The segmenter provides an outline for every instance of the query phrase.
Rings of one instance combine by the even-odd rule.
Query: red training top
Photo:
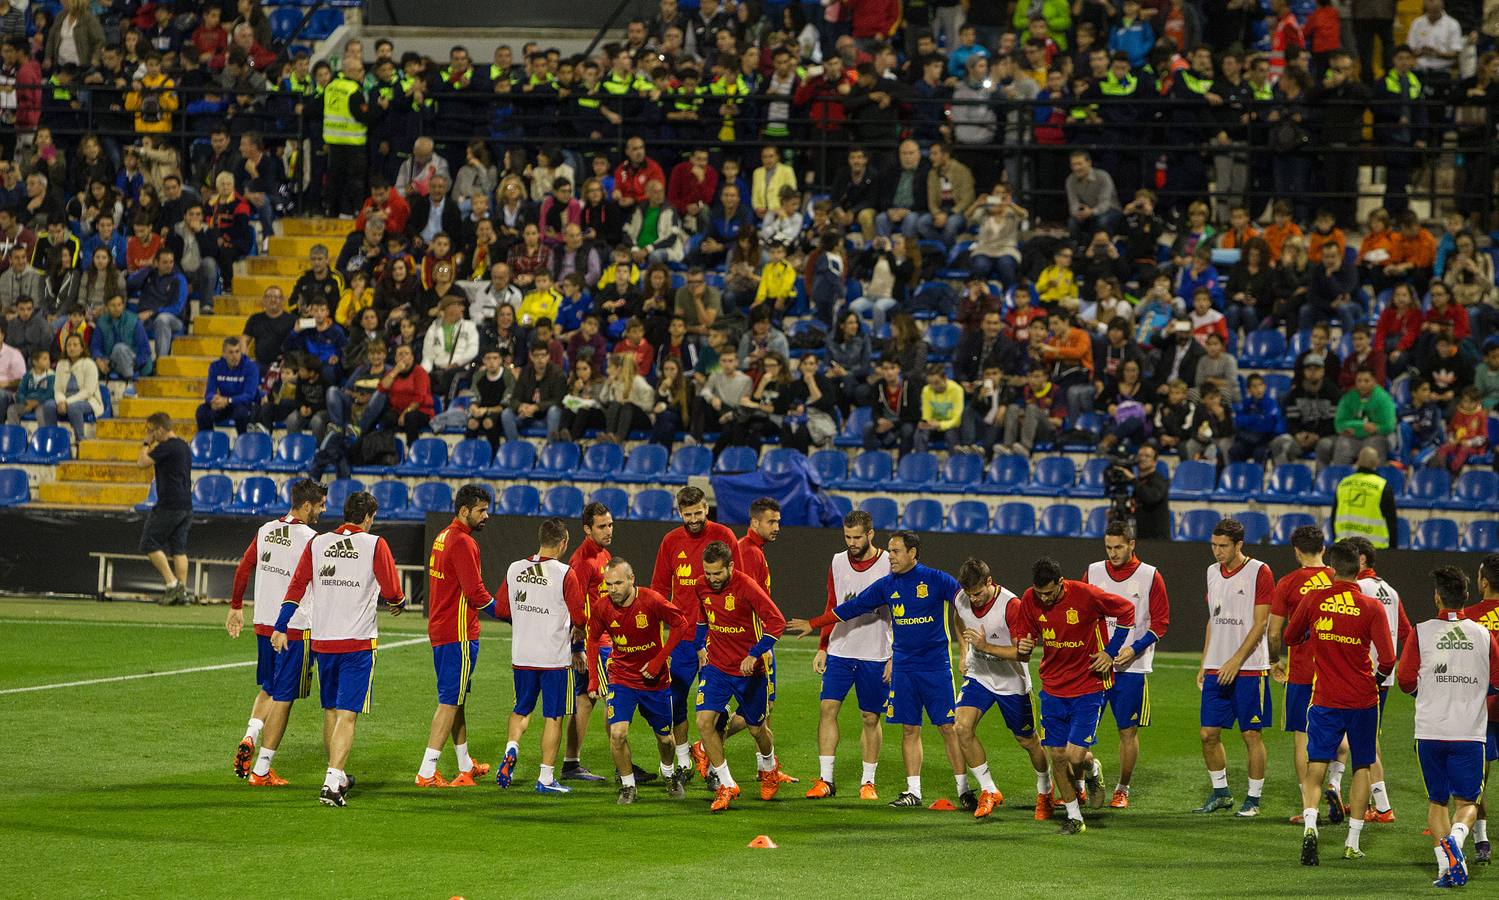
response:
[[[1309,592],[1329,588],[1332,584],[1332,570],[1325,566],[1315,567],[1301,567],[1285,575],[1276,583],[1271,603],[1271,614],[1289,620]],[[1315,648],[1311,642],[1288,645],[1288,683],[1300,685],[1311,684],[1313,680]]]
[[[1044,608],[1036,598],[1034,588],[1027,589],[1021,598],[1019,622],[1010,625],[1014,639],[1029,637],[1044,648],[1039,669],[1043,691],[1056,697],[1071,698],[1106,690],[1112,683],[1112,668],[1101,675],[1091,670],[1092,656],[1105,648],[1109,640],[1105,618],[1114,617],[1118,626],[1128,629],[1134,625],[1135,610],[1132,601],[1081,581],[1063,579],[1063,593],[1051,606]]]
[[[1478,622],[1495,635],[1499,635],[1499,597],[1484,599],[1465,608],[1461,613],[1463,618]],[[1488,701],[1488,707],[1491,729],[1499,720],[1499,696],[1489,696]]]
[[[727,526],[709,520],[697,535],[690,534],[684,526],[673,529],[663,539],[656,558],[651,584],[653,590],[688,613],[690,619],[696,621],[697,589],[702,579],[702,551],[707,544],[716,540],[725,542],[732,551],[734,568],[739,571],[743,565],[742,556],[737,538]]]
[[[591,537],[585,539],[575,550],[568,562],[583,588],[585,601],[585,613],[590,616],[594,606],[609,602],[603,581],[604,567],[612,557],[610,549],[598,545]],[[606,630],[599,638],[598,647],[610,647],[610,636]]]
[[[430,643],[434,647],[466,640],[477,640],[480,632],[478,612],[493,603],[494,599],[483,584],[478,548],[470,528],[454,519],[434,540],[429,558],[428,629]]]
[[[1292,615],[1285,632],[1288,645],[1316,640],[1312,704],[1321,707],[1344,709],[1366,709],[1377,705],[1379,700],[1378,684],[1371,660],[1370,645],[1374,647],[1378,658],[1381,681],[1396,665],[1393,643],[1383,607],[1378,601],[1360,592],[1354,582],[1334,581],[1332,587],[1309,592]]]
[[[754,530],[747,530],[745,536],[739,540],[739,551],[742,558],[742,571],[769,593],[771,589],[771,578],[763,548],[766,542]]]
[[[589,691],[596,694],[599,689],[599,639],[605,634],[612,635],[612,648],[607,669],[608,683],[646,691],[664,690],[669,687],[670,654],[678,643],[691,637],[693,623],[680,610],[649,588],[637,588],[634,599],[626,606],[619,606],[607,598],[593,606],[588,628]]]
[[[701,581],[698,592],[700,607],[697,623],[707,625],[707,664],[730,675],[740,676],[740,665],[766,633],[778,639],[784,632],[786,623],[783,615],[766,592],[744,572],[736,569],[721,590],[713,590],[705,578]],[[757,660],[755,673],[764,673],[764,660]]]

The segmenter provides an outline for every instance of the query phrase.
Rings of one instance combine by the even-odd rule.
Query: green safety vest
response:
[[[1212,79],[1198,76],[1190,70],[1184,70],[1179,74],[1186,88],[1196,94],[1202,95],[1208,92],[1212,84]]]
[[[598,97],[599,85],[595,85],[592,89],[588,89],[587,92],[580,94],[576,97],[576,102],[579,107],[587,109],[598,109],[601,105],[601,101]]]
[[[1138,84],[1138,79],[1132,75],[1127,75],[1123,81],[1116,80],[1111,72],[1107,77],[1100,82],[1100,91],[1107,96],[1128,96],[1134,93]]]
[[[362,90],[361,84],[340,73],[326,87],[324,92],[323,143],[332,145],[363,146],[366,142],[366,126],[355,118],[350,107],[350,98]]]
[[[1403,98],[1414,99],[1421,97],[1423,89],[1422,83],[1413,72],[1406,75],[1411,92],[1406,94],[1398,72],[1392,70],[1386,73],[1384,82],[1386,90],[1390,93]]]
[[[632,74],[625,80],[620,79],[615,71],[611,69],[609,74],[602,84],[604,91],[612,95],[618,96],[635,92],[650,91],[653,86],[649,81],[645,81],[636,74]]]
[[[1336,489],[1336,504],[1335,541],[1356,536],[1367,537],[1376,549],[1387,549],[1390,545],[1391,536],[1381,509],[1381,501],[1387,483],[1386,479],[1374,473],[1357,471],[1341,480]]]
[[[52,76],[47,83],[50,89],[52,99],[56,101],[67,102],[71,102],[73,98],[72,90],[66,86],[60,84],[57,80],[56,76]]]
[[[310,95],[313,91],[313,83],[310,77],[300,79],[294,75],[289,75],[283,79],[283,84],[272,86],[271,91],[290,93],[300,95]]]
[[[1254,100],[1258,101],[1267,102],[1273,100],[1273,87],[1267,82],[1262,86],[1258,87],[1246,81],[1250,88]]]

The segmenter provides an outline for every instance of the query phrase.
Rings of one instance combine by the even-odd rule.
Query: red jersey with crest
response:
[[[704,578],[698,589],[700,608],[698,623],[707,625],[707,664],[731,675],[740,676],[740,665],[766,633],[778,638],[784,633],[786,623],[783,615],[766,592],[745,573],[736,569],[722,589],[714,591]],[[765,672],[763,659],[756,662],[755,674]]]
[[[587,628],[588,639],[589,692],[599,692],[599,650],[602,636],[609,635],[611,651],[607,666],[608,683],[649,691],[663,689],[670,686],[670,654],[679,642],[692,637],[693,623],[679,610],[650,588],[637,588],[635,598],[628,607],[617,606],[607,596],[593,605]],[[647,679],[641,670],[648,666],[654,676]]]
[[[1461,611],[1462,618],[1474,621],[1483,626],[1492,634],[1499,635],[1499,598],[1490,598],[1471,605]],[[1488,696],[1489,730],[1499,730],[1499,696]]]
[[[1316,644],[1312,693],[1312,705],[1343,709],[1366,709],[1379,703],[1379,694],[1370,649],[1372,645],[1380,669],[1389,672],[1396,664],[1394,648],[1384,608],[1378,601],[1360,592],[1355,583],[1335,580],[1331,587],[1307,593],[1287,624],[1285,634],[1288,645],[1309,641]]]
[[[766,542],[751,529],[739,541],[739,550],[742,560],[742,570],[768,593],[771,591],[771,577],[763,548]]]
[[[585,610],[591,616],[591,609],[601,603],[608,603],[607,591],[604,586],[604,568],[613,556],[608,548],[600,546],[590,538],[586,538],[575,550],[568,562],[569,567],[576,575],[584,591]],[[610,647],[610,636],[606,630],[599,638],[597,647]]]
[[[735,571],[741,570],[743,564],[738,539],[727,526],[709,520],[697,535],[691,535],[683,525],[665,534],[657,554],[650,588],[683,610],[695,621],[697,614],[695,606],[698,588],[702,583],[702,551],[711,541],[722,541],[731,549]]]
[[[1330,588],[1332,584],[1332,570],[1327,566],[1299,567],[1284,576],[1275,583],[1271,604],[1271,614],[1289,620],[1302,601],[1309,593]],[[1301,685],[1311,684],[1313,680],[1315,647],[1312,641],[1296,644],[1288,644],[1288,661],[1287,677],[1289,683]]]
[[[1027,589],[1021,599],[1019,630],[1014,638],[1029,637],[1043,648],[1039,670],[1043,691],[1056,697],[1071,698],[1106,690],[1112,683],[1112,669],[1101,675],[1091,670],[1092,656],[1106,648],[1110,637],[1105,619],[1115,618],[1117,626],[1129,629],[1134,625],[1135,607],[1130,600],[1082,581],[1063,579],[1062,595],[1049,607],[1043,607],[1036,598],[1034,588]]]
[[[494,599],[483,585],[478,548],[469,527],[455,520],[434,539],[429,557],[428,624],[429,639],[433,647],[465,640],[477,640],[480,632],[478,612],[491,604]]]

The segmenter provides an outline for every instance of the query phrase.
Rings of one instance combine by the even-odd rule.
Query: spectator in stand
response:
[[[90,350],[100,373],[106,377],[112,375],[128,382],[147,370],[152,361],[151,345],[145,329],[134,312],[127,309],[123,292],[113,294],[105,300],[103,312],[95,321]]]
[[[383,230],[385,235],[394,236],[404,234],[410,214],[410,208],[406,200],[399,191],[393,190],[387,180],[382,176],[377,174],[371,178],[370,192],[360,209],[354,225],[356,230],[365,230],[368,217],[378,211],[383,217]]]
[[[1473,384],[1480,392],[1481,403],[1491,416],[1499,415],[1499,338],[1490,338],[1483,348],[1484,356],[1482,364],[1475,368]]]
[[[1369,328],[1363,324],[1352,329],[1351,336],[1352,352],[1343,360],[1338,379],[1339,389],[1346,390],[1353,388],[1356,373],[1361,369],[1368,368],[1375,376],[1376,383],[1385,387],[1389,384],[1384,354],[1375,346]]]
[[[1093,166],[1091,156],[1085,151],[1078,150],[1069,156],[1071,171],[1065,183],[1069,213],[1069,229],[1074,240],[1080,242],[1086,237],[1100,230],[1114,235],[1122,220],[1119,198],[1111,174]]]
[[[410,212],[408,227],[414,242],[419,249],[430,245],[440,233],[450,237],[463,234],[462,214],[457,201],[449,194],[450,180],[446,174],[436,174],[428,181],[426,195],[414,195],[410,202]]]
[[[1007,407],[1004,417],[1003,437],[994,449],[996,454],[1004,455],[1014,454],[1029,458],[1037,442],[1051,442],[1059,432],[1065,417],[1067,406],[1060,389],[1052,383],[1045,368],[1035,367],[1027,373],[1024,387],[1016,401]]]
[[[287,312],[284,295],[279,287],[273,285],[266,289],[262,298],[262,310],[249,317],[243,330],[244,348],[250,353],[262,371],[268,371],[277,364],[296,325],[296,317]]]
[[[599,400],[604,412],[605,424],[598,437],[601,442],[623,444],[632,428],[643,427],[650,423],[656,394],[648,381],[638,374],[633,356],[628,354],[613,354],[608,356],[606,377],[600,391]]]
[[[41,406],[54,398],[54,375],[51,365],[52,354],[44,349],[32,352],[30,369],[25,368],[23,355],[15,348],[3,342],[4,324],[0,319],[0,420],[9,425],[19,424],[23,416],[34,415],[40,417]]]
[[[328,248],[324,245],[316,243],[310,250],[308,256],[309,268],[301,274],[293,286],[289,306],[294,311],[307,311],[313,302],[322,301],[332,309],[337,308],[345,285],[344,279],[330,264]]]
[[[136,308],[137,316],[153,335],[158,358],[170,355],[173,338],[185,332],[183,320],[186,315],[189,287],[186,277],[177,269],[175,256],[170,249],[162,248],[156,252],[153,267],[138,272],[129,281],[139,292]]]
[[[1262,465],[1268,455],[1273,440],[1285,431],[1286,423],[1282,418],[1280,408],[1275,398],[1268,394],[1265,379],[1257,372],[1248,377],[1246,385],[1247,394],[1235,410],[1235,438],[1228,452],[1228,462],[1252,461]]]
[[[1209,387],[1220,391],[1227,406],[1236,406],[1241,400],[1237,359],[1226,351],[1226,342],[1220,334],[1208,334],[1204,344],[1205,354],[1198,360],[1193,385],[1200,397]]]
[[[351,427],[351,423],[357,421],[363,426],[373,427],[385,405],[385,395],[378,392],[379,381],[391,368],[387,346],[382,340],[368,344],[363,361],[353,369],[342,385],[329,385],[326,396],[326,404],[330,428],[339,433],[354,433],[363,429]],[[373,413],[368,412],[378,404]]]
[[[510,405],[500,416],[507,441],[520,441],[520,428],[534,421],[545,422],[547,440],[557,440],[563,408],[561,404],[567,390],[566,376],[561,367],[552,363],[549,348],[543,344],[535,344],[529,350],[529,364],[518,374]]]
[[[252,131],[241,134],[239,140],[240,168],[235,174],[237,190],[249,205],[261,223],[263,233],[268,236],[274,233],[275,213],[274,204],[281,194],[283,179],[280,159],[266,152],[265,139],[257,132]]]
[[[1182,453],[1182,459],[1210,462],[1220,469],[1225,464],[1227,454],[1234,441],[1236,431],[1232,412],[1222,393],[1215,385],[1209,384],[1201,389],[1190,436],[1185,442]]]
[[[44,296],[45,290],[42,272],[31,265],[27,246],[17,244],[11,248],[9,254],[9,264],[4,272],[0,272],[0,309],[10,309],[23,297],[37,298]]]
[[[1126,470],[1135,478],[1134,498],[1135,509],[1136,537],[1140,539],[1170,539],[1172,535],[1172,517],[1169,505],[1169,483],[1158,469],[1158,453],[1154,446],[1147,442],[1137,451],[1135,467]]]
[[[1156,42],[1155,32],[1142,13],[1140,0],[1123,0],[1122,14],[1108,35],[1107,47],[1110,52],[1121,52],[1128,55],[1130,69],[1139,69],[1147,65],[1150,53]]]
[[[1374,450],[1381,462],[1389,458],[1392,436],[1396,425],[1396,412],[1394,403],[1390,396],[1376,381],[1373,373],[1365,368],[1357,373],[1353,388],[1345,393],[1338,403],[1334,425],[1337,435],[1330,463],[1337,465],[1350,465],[1366,449]]]
[[[477,358],[479,347],[479,334],[474,323],[464,318],[465,301],[462,296],[450,294],[439,303],[439,317],[428,329],[424,339],[421,365],[428,373],[437,396],[450,397],[456,390],[458,380],[467,373],[471,363]]]
[[[968,166],[953,157],[951,146],[944,144],[933,144],[928,153],[930,164],[927,173],[926,195],[928,203],[927,210],[918,220],[918,234],[924,239],[940,239],[947,245],[952,245],[965,226],[963,214],[973,204],[975,196],[974,175]]]
[[[979,226],[976,240],[970,250],[969,264],[971,273],[987,280],[991,274],[1007,289],[1017,284],[1022,257],[1019,245],[1021,232],[1030,217],[1027,210],[1015,203],[1009,187],[1001,183],[988,194],[976,199],[965,215],[971,221],[977,221]]]
[[[71,335],[64,344],[64,354],[59,362],[55,373],[53,397],[42,403],[39,414],[39,423],[44,426],[56,426],[60,415],[70,421],[76,442],[85,439],[85,425],[89,414],[96,418],[103,415],[104,407],[99,385],[99,372],[80,335]]]
[[[51,71],[70,64],[84,69],[92,65],[105,44],[105,33],[100,20],[91,12],[89,0],[66,0],[61,13],[53,22],[45,37],[45,47],[42,65]]]
[[[1448,419],[1446,440],[1427,464],[1447,468],[1454,479],[1460,475],[1464,467],[1471,458],[1488,452],[1488,422],[1482,403],[1482,396],[1478,388],[1470,385],[1461,391],[1452,416]]]
[[[1437,243],[1432,234],[1421,225],[1420,218],[1407,208],[1395,217],[1397,233],[1394,246],[1389,261],[1383,266],[1383,274],[1387,280],[1404,280],[1409,282],[1419,291],[1423,290],[1431,280],[1434,271]]]
[[[1461,351],[1457,340],[1445,332],[1436,336],[1430,351],[1423,356],[1416,370],[1431,383],[1434,399],[1447,406],[1454,403],[1462,390],[1473,383],[1474,366]]]
[[[1342,333],[1349,333],[1358,321],[1361,313],[1358,291],[1358,276],[1355,267],[1347,263],[1343,252],[1335,243],[1327,242],[1322,245],[1319,265],[1312,270],[1305,299],[1298,313],[1298,328],[1308,331],[1315,323],[1338,320]]]
[[[296,352],[315,358],[324,376],[323,381],[330,383],[336,381],[341,371],[342,358],[347,339],[346,332],[333,320],[330,303],[320,297],[314,297],[299,312],[304,321],[310,318],[311,324],[307,327],[298,328],[284,343],[283,352]]]
[[[255,251],[255,237],[251,222],[252,209],[248,201],[235,190],[235,179],[233,173],[223,172],[216,177],[216,192],[210,199],[206,209],[210,230],[214,238],[219,272],[226,293],[231,292],[235,263]]]
[[[394,187],[397,193],[408,198],[428,196],[431,180],[436,177],[451,178],[447,160],[435,152],[435,145],[430,137],[419,137],[412,143],[410,156],[402,163],[397,174]]]
[[[1499,330],[1499,286],[1496,286],[1493,258],[1487,253],[1479,253],[1472,233],[1462,232],[1454,237],[1454,252],[1446,259],[1442,280],[1455,296],[1459,304],[1467,310],[1475,339],[1480,343]]]
[[[492,450],[497,452],[502,434],[501,413],[508,407],[515,384],[515,378],[509,367],[505,365],[503,356],[499,348],[489,348],[484,352],[481,367],[475,374],[473,382],[474,399],[468,409],[468,418],[465,429],[465,439],[482,438],[488,442]]]
[[[416,439],[427,427],[434,413],[430,381],[425,370],[417,362],[412,348],[407,344],[396,347],[394,366],[380,378],[377,396],[366,408],[360,424],[361,433],[376,428],[402,431],[408,443]]]
[[[204,393],[204,401],[196,411],[197,428],[200,432],[212,430],[219,423],[231,420],[237,433],[244,434],[254,414],[261,388],[261,372],[254,360],[246,357],[240,339],[234,336],[223,339],[221,356],[210,365]]]
[[[616,168],[613,174],[614,182],[613,201],[628,212],[646,200],[646,186],[653,181],[665,184],[666,175],[655,161],[647,157],[644,139],[639,136],[632,136],[626,141],[625,158]]]
[[[1274,438],[1270,445],[1270,458],[1277,465],[1296,460],[1308,453],[1313,453],[1320,466],[1330,463],[1335,442],[1334,429],[1337,406],[1341,395],[1335,384],[1325,376],[1324,361],[1322,355],[1311,355],[1303,359],[1302,374],[1285,397],[1283,407],[1287,432]]]
[[[175,82],[162,69],[162,57],[153,50],[145,56],[144,73],[133,80],[132,88],[125,96],[125,109],[134,113],[134,126],[137,133],[164,134],[172,131],[172,118],[180,106],[180,99],[175,89]]]
[[[1191,325],[1186,319],[1176,319],[1167,327],[1168,341],[1154,370],[1155,394],[1163,398],[1167,396],[1171,382],[1180,380],[1188,384],[1195,384],[1197,368],[1201,359],[1205,354],[1203,346],[1194,339]]]

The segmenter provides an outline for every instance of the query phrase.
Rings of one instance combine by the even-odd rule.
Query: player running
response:
[[[1487,834],[1486,793],[1487,779],[1494,761],[1499,759],[1499,697],[1490,697],[1488,701],[1488,724],[1484,772],[1484,792],[1479,798],[1476,820],[1473,829],[1475,844],[1474,862],[1488,865],[1492,848]],[[1463,617],[1484,626],[1491,634],[1499,634],[1499,554],[1491,554],[1485,557],[1478,570],[1477,585],[1482,600],[1464,609]]]
[[[1014,634],[1026,632],[1019,598],[993,581],[989,566],[981,560],[967,559],[959,569],[958,580],[962,588],[953,605],[966,650],[959,666],[963,679],[956,710],[956,730],[967,764],[980,784],[980,792],[976,797],[969,793],[960,798],[964,808],[973,812],[975,818],[986,818],[1004,799],[992,776],[985,749],[977,736],[977,724],[991,706],[997,706],[1007,728],[1029,756],[1036,777],[1037,795],[1035,816],[1038,821],[1048,820],[1052,813],[1052,789],[1047,757],[1036,734],[1029,668],[1021,659]]]
[[[725,811],[740,792],[724,757],[723,737],[718,730],[720,720],[728,716],[728,702],[733,699],[757,747],[757,776],[762,800],[772,800],[781,785],[773,745],[773,734],[766,720],[770,689],[765,657],[786,628],[785,618],[766,592],[745,573],[736,570],[730,545],[715,540],[704,548],[701,562],[703,578],[697,589],[699,604],[698,631],[706,630],[706,645],[699,653],[700,685],[696,700],[697,727],[718,784],[711,812]]]
[[[1325,557],[1333,572],[1333,586],[1308,593],[1291,617],[1285,631],[1287,643],[1293,645],[1309,640],[1316,641],[1314,682],[1307,717],[1307,768],[1301,784],[1304,827],[1300,862],[1307,867],[1319,865],[1317,818],[1322,786],[1328,764],[1336,757],[1340,745],[1346,737],[1353,779],[1344,859],[1362,859],[1364,854],[1359,845],[1369,793],[1369,769],[1375,761],[1379,723],[1379,682],[1395,667],[1395,654],[1389,628],[1380,603],[1358,590],[1359,557],[1356,549],[1344,540],[1328,548]]]
[[[1437,616],[1416,626],[1400,654],[1397,677],[1400,689],[1415,696],[1415,736],[1419,761],[1429,800],[1427,820],[1439,871],[1435,887],[1458,887],[1467,883],[1468,873],[1462,845],[1478,815],[1477,801],[1483,791],[1486,741],[1492,746],[1494,721],[1491,715],[1493,699],[1485,696],[1499,691],[1499,638],[1463,614],[1468,597],[1468,579],[1459,568],[1448,566],[1432,571]],[[1449,818],[1448,802],[1456,803]],[[1484,565],[1499,560],[1490,555]]]
[[[693,625],[678,608],[649,588],[636,588],[633,568],[623,558],[613,557],[603,567],[604,598],[593,602],[587,628],[589,693],[596,696],[602,687],[605,693],[610,747],[621,784],[617,802],[620,806],[634,803],[637,797],[637,780],[628,742],[629,728],[637,708],[655,735],[659,748],[661,774],[665,777],[669,799],[684,799],[685,770],[674,770],[669,666],[672,650],[692,633]],[[610,640],[611,652],[605,657],[600,643],[606,635]]]
[[[1059,563],[1046,556],[1032,564],[1033,586],[1022,595],[1017,646],[1022,660],[1028,661],[1031,650],[1038,645],[1044,647],[1039,672],[1041,679],[1042,745],[1048,749],[1053,769],[1053,780],[1068,815],[1057,832],[1068,836],[1086,831],[1075,783],[1080,776],[1089,778],[1095,807],[1103,806],[1103,791],[1088,763],[1089,748],[1094,744],[1107,689],[1111,686],[1115,666],[1130,662],[1134,653],[1124,645],[1134,624],[1135,606],[1130,600],[1085,582],[1063,579]]]
[[[1284,701],[1284,730],[1293,734],[1293,760],[1298,785],[1305,779],[1307,760],[1307,740],[1306,717],[1311,697],[1315,648],[1313,642],[1304,642],[1287,648],[1284,639],[1285,624],[1308,594],[1328,588],[1332,585],[1332,570],[1324,564],[1324,533],[1319,525],[1304,525],[1293,530],[1290,543],[1299,568],[1279,578],[1274,587],[1268,624],[1268,641],[1274,681],[1285,684]],[[1341,781],[1346,757],[1344,753],[1329,765],[1329,784],[1325,794],[1328,805],[1328,822],[1339,825],[1344,819],[1345,811],[1341,795]],[[1302,824],[1302,816],[1298,813],[1290,818],[1292,824]],[[1282,660],[1283,650],[1288,658],[1288,664]]]
[[[1362,535],[1346,539],[1359,554],[1360,570],[1357,583],[1360,591],[1380,602],[1384,610],[1398,656],[1400,649],[1412,633],[1412,625],[1404,609],[1398,592],[1375,572],[1374,565],[1377,554],[1372,542]],[[1393,824],[1395,818],[1385,781],[1380,741],[1382,728],[1376,734],[1376,757],[1370,772],[1370,805],[1365,814],[1365,821]],[[1393,672],[1380,683],[1380,716],[1382,721],[1386,702],[1391,686],[1395,684],[1395,676]]]
[[[893,620],[891,681],[887,709],[887,723],[902,725],[902,754],[907,776],[907,787],[888,805],[902,809],[922,806],[921,773],[923,754],[921,731],[922,713],[940,731],[959,797],[968,790],[966,764],[954,725],[955,697],[952,664],[949,654],[950,607],[961,589],[952,575],[919,563],[920,539],[913,531],[895,531],[886,543],[891,573],[879,579],[855,597],[813,619],[793,619],[789,626],[801,637],[819,629],[847,622],[887,606]]]
[[[1216,563],[1208,568],[1206,598],[1209,616],[1197,682],[1201,692],[1200,715],[1200,738],[1212,788],[1207,800],[1194,811],[1205,814],[1233,807],[1228,785],[1226,753],[1221,740],[1221,730],[1237,726],[1246,747],[1248,781],[1246,799],[1235,815],[1242,817],[1258,816],[1266,771],[1266,751],[1260,731],[1272,720],[1272,703],[1266,676],[1271,663],[1265,637],[1275,580],[1268,565],[1243,554],[1244,528],[1236,519],[1224,518],[1213,529],[1210,546]]]
[[[854,690],[862,722],[861,738],[862,766],[859,800],[877,800],[876,770],[882,744],[881,720],[891,678],[892,626],[888,607],[883,607],[822,629],[819,648],[813,660],[813,671],[822,677],[818,729],[819,777],[805,794],[808,799],[823,799],[836,795],[834,772],[839,735],[838,716],[850,689]],[[843,518],[843,534],[846,550],[834,555],[828,569],[826,614],[831,613],[838,603],[852,599],[890,572],[889,556],[874,545],[875,534],[871,514],[855,509]]]
[[[1148,676],[1152,669],[1154,646],[1169,630],[1169,601],[1164,581],[1156,567],[1142,562],[1135,555],[1136,544],[1133,526],[1116,520],[1106,527],[1104,537],[1105,559],[1091,564],[1082,580],[1132,601],[1136,617],[1127,639],[1128,662],[1116,665],[1113,684],[1106,692],[1106,699],[1118,728],[1120,766],[1118,782],[1108,805],[1113,808],[1128,808],[1130,784],[1139,753],[1138,729],[1150,725]],[[1094,760],[1091,766],[1097,778],[1098,762]]]
[[[604,584],[604,570],[612,555],[611,550],[614,526],[612,514],[604,503],[591,502],[584,507],[581,519],[584,539],[567,562],[584,589],[585,613],[590,616],[593,607],[608,600]],[[577,694],[575,698],[575,710],[566,738],[566,747],[560,779],[593,782],[606,780],[581,766],[580,755],[597,695],[597,687],[588,689],[595,681],[591,672],[589,677],[577,679]],[[596,649],[601,663],[607,663],[611,649],[611,635],[606,631],[598,635]]]
[[[292,485],[290,513],[261,525],[236,568],[226,628],[231,638],[239,638],[243,624],[243,598],[253,572],[255,579],[253,627],[257,644],[256,682],[261,687],[255,699],[246,732],[234,755],[233,772],[254,786],[281,786],[289,783],[270,768],[285,730],[293,702],[308,695],[311,685],[312,654],[306,652],[304,638],[309,613],[300,609],[288,626],[288,648],[283,654],[273,650],[271,638],[275,622],[294,570],[308,541],[317,533],[312,528],[326,507],[326,487],[315,481],[302,478]],[[256,755],[256,741],[261,747]]]
[[[369,492],[353,492],[344,503],[343,523],[331,532],[312,537],[305,546],[286,593],[270,641],[278,654],[289,650],[289,626],[310,591],[311,607],[307,628],[311,631],[310,648],[317,660],[328,767],[318,801],[327,806],[344,807],[355,779],[345,773],[359,714],[370,712],[378,626],[376,616],[379,601],[385,602],[393,615],[399,615],[405,602],[393,556],[385,540],[370,533],[379,505]]]
[[[455,519],[433,540],[428,563],[428,632],[436,675],[438,705],[431,723],[428,742],[414,783],[420,787],[472,786],[491,770],[488,764],[475,762],[469,754],[466,727],[465,703],[471,689],[472,676],[480,649],[478,611],[491,608],[494,599],[483,584],[478,545],[472,535],[483,529],[494,497],[483,485],[471,484],[459,488],[455,500]],[[459,772],[450,783],[436,770],[443,749],[451,735]]]
[[[495,782],[505,789],[511,785],[518,758],[518,742],[527,729],[539,697],[544,721],[539,769],[534,791],[540,794],[566,794],[572,791],[555,779],[555,766],[563,735],[564,717],[573,714],[574,679],[584,666],[582,648],[573,648],[572,629],[586,627],[583,590],[576,574],[561,560],[569,542],[569,533],[561,519],[547,517],[538,528],[538,553],[512,563],[495,601],[497,616],[512,621],[512,666],[516,699],[509,722],[507,744]]]
[[[699,488],[687,485],[676,492],[676,503],[683,525],[664,535],[655,561],[651,584],[652,590],[676,605],[690,621],[698,621],[697,589],[702,579],[702,551],[709,542],[722,541],[732,549],[736,569],[743,566],[737,540],[729,527],[707,520],[708,506],[705,493]],[[698,665],[698,651],[704,646],[705,632],[700,628],[692,642],[683,642],[674,650],[671,669],[673,700],[673,725],[674,749],[677,766],[690,769],[692,765],[688,729],[688,703],[695,690]]]

